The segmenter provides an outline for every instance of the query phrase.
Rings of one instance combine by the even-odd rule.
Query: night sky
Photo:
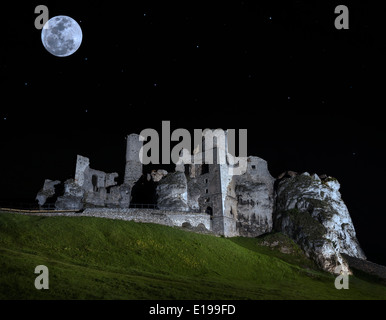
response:
[[[211,2],[207,1],[134,1],[97,3],[93,1],[30,2],[29,6],[13,3],[2,10],[0,61],[1,86],[0,119],[0,200],[15,200],[32,202],[46,178],[63,181],[74,176],[76,154],[90,157],[92,168],[109,172],[118,172],[122,182],[125,163],[125,135],[151,127],[160,131],[162,120],[170,120],[172,128],[201,129],[209,128],[248,129],[248,154],[258,156],[268,161],[269,169],[274,178],[286,170],[332,175],[340,181],[342,195],[351,214],[360,244],[371,261],[386,264],[384,190],[385,172],[385,125],[384,106],[386,59],[386,26],[383,22],[386,11],[367,4],[318,1],[312,4],[307,1],[271,1],[267,4],[256,1]],[[83,32],[83,42],[77,53],[65,58],[58,58],[47,52],[41,41],[41,30],[35,29],[35,6],[46,4],[51,16],[68,15],[79,23]],[[350,11],[350,30],[336,30],[334,8],[339,4],[346,4]]]

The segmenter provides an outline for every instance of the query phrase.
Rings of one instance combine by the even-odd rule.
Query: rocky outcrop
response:
[[[247,172],[242,175],[233,177],[235,185],[235,192],[237,200],[237,228],[240,236],[255,237],[271,231],[273,226],[272,215],[274,207],[274,179],[271,175],[268,170],[267,162],[259,157],[248,157],[248,162]]]
[[[170,173],[160,180],[156,188],[157,200],[157,205],[160,210],[183,211],[189,211],[187,196],[187,180],[185,174],[181,172],[173,172],[175,173]]]
[[[343,256],[347,261],[349,265],[350,269],[352,269],[354,274],[356,275],[359,273],[366,274],[368,278],[369,277],[373,279],[375,281],[384,285],[386,285],[386,267],[382,265],[376,264],[372,262],[365,260],[349,256],[345,254],[342,254]]]
[[[348,265],[341,253],[358,258],[365,259],[365,255],[359,245],[351,218],[347,208],[341,197],[339,190],[340,184],[336,179],[329,177],[322,181],[316,174],[312,175],[304,173],[280,180],[277,187],[276,211],[274,218],[274,228],[289,236],[296,241],[309,257],[313,259],[322,269],[334,273],[337,266],[341,266],[343,271],[349,271]]]
[[[61,183],[59,180],[53,181],[49,179],[46,179],[44,183],[43,187],[38,193],[36,197],[36,199],[38,202],[39,206],[43,206],[49,198],[53,197],[55,194],[55,186]]]
[[[202,192],[202,187],[197,181],[197,179],[193,178],[187,177],[188,183],[188,205],[191,211],[200,211],[200,199]]]

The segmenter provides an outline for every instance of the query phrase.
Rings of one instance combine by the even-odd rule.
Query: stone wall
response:
[[[78,217],[82,216],[114,219],[147,223],[152,223],[170,226],[175,226],[182,227],[183,223],[188,223],[193,227],[205,226],[207,230],[211,231],[211,220],[209,215],[204,213],[196,213],[174,212],[161,210],[129,208],[125,209],[113,208],[88,208],[81,212],[36,212],[32,213],[26,212],[17,212],[20,214],[44,216],[61,216]]]
[[[77,155],[77,159],[75,177],[75,183],[80,186],[82,187],[85,181],[85,171],[89,168],[90,162],[88,158],[80,155]]]
[[[47,199],[55,195],[55,186],[61,183],[61,182],[57,180],[55,181],[49,180],[51,179],[46,179],[43,187],[38,193],[36,197],[36,199],[38,202],[40,206],[42,206],[46,203]]]
[[[158,224],[170,226],[182,226],[183,222],[188,222],[192,227],[196,227],[200,224],[204,225],[206,229],[211,230],[211,221],[209,215],[202,213],[195,213],[175,212],[163,210],[130,208],[125,209],[105,208],[86,208],[81,215],[114,219]]]

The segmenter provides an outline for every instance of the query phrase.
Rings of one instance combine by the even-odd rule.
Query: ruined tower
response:
[[[127,136],[126,162],[124,181],[124,184],[133,185],[142,175],[143,166],[141,162],[139,157],[140,151],[143,145],[143,142],[139,140],[139,134],[131,134]]]
[[[208,141],[203,140],[202,147],[203,151],[194,154],[195,163],[197,159],[202,159],[202,164],[192,164],[190,167],[190,178],[192,178],[189,183],[198,186],[194,189],[201,191],[197,198],[200,212],[205,212],[211,215],[212,226],[212,230],[216,233],[226,236],[234,236],[238,235],[236,228],[237,216],[237,201],[232,184],[234,183],[232,179],[233,175],[229,173],[229,166],[225,158],[221,162],[219,156],[227,156],[228,149],[226,131],[225,133],[225,140],[220,142],[219,139],[215,139],[211,136],[207,137]],[[205,163],[211,157],[206,157],[209,152],[213,157],[211,162]]]

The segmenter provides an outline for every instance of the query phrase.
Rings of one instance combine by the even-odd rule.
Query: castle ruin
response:
[[[334,273],[337,266],[342,266],[343,270],[349,270],[343,254],[362,259],[366,258],[359,244],[349,212],[339,193],[340,185],[336,179],[325,175],[310,174],[306,172],[299,174],[290,170],[284,173],[276,180],[270,175],[266,160],[251,155],[247,158],[245,171],[241,174],[234,174],[233,167],[228,161],[217,161],[221,151],[229,157],[227,144],[218,144],[214,141],[208,148],[204,148],[205,140],[202,141],[202,148],[196,148],[192,156],[192,161],[178,162],[173,173],[162,169],[154,170],[145,177],[140,159],[141,142],[138,135],[132,134],[127,137],[126,163],[124,179],[121,185],[117,184],[118,173],[107,173],[90,168],[90,162],[88,158],[78,155],[76,164],[75,177],[64,182],[64,193],[58,197],[57,187],[61,182],[46,179],[36,198],[40,206],[44,206],[47,200],[57,196],[55,204],[57,210],[71,210],[71,213],[58,211],[47,214],[56,215],[61,214],[74,216],[78,215],[109,218],[184,227],[188,226],[197,231],[230,237],[236,236],[255,237],[275,230],[284,233],[298,243],[308,257],[314,260],[324,270]],[[147,192],[137,186],[145,185],[146,181],[150,183],[156,196],[156,203],[152,206],[137,208],[134,199],[135,191]],[[205,152],[212,152],[214,162],[206,161]],[[197,158],[205,161],[194,161]],[[180,160],[185,158],[180,154]]]
[[[203,142],[202,149],[194,152],[192,158],[201,157],[205,159],[205,152],[213,152],[213,163],[191,164],[177,164],[175,172],[169,173],[161,169],[147,175],[147,181],[152,180],[156,185],[155,189],[157,202],[152,211],[173,212],[180,213],[177,225],[181,225],[185,222],[191,225],[196,225],[193,220],[196,215],[197,221],[206,220],[205,227],[216,234],[227,236],[257,236],[272,230],[272,215],[274,204],[274,179],[269,173],[266,160],[256,157],[248,157],[246,173],[239,175],[233,175],[228,163],[218,164],[217,157],[220,151],[228,152],[226,143],[225,150],[219,150],[223,145],[217,145],[217,141],[213,141],[210,149],[206,150]],[[118,173],[107,173],[91,168],[89,159],[80,155],[77,156],[75,177],[64,182],[64,194],[57,197],[55,205],[58,210],[100,210],[104,208],[118,211],[132,208],[133,189],[143,176],[143,166],[140,160],[139,155],[143,143],[137,134],[129,134],[127,138],[126,163],[123,184],[117,185]],[[45,201],[54,194],[54,187],[59,181],[46,180],[44,187],[38,194],[36,198],[40,206],[44,206]]]

